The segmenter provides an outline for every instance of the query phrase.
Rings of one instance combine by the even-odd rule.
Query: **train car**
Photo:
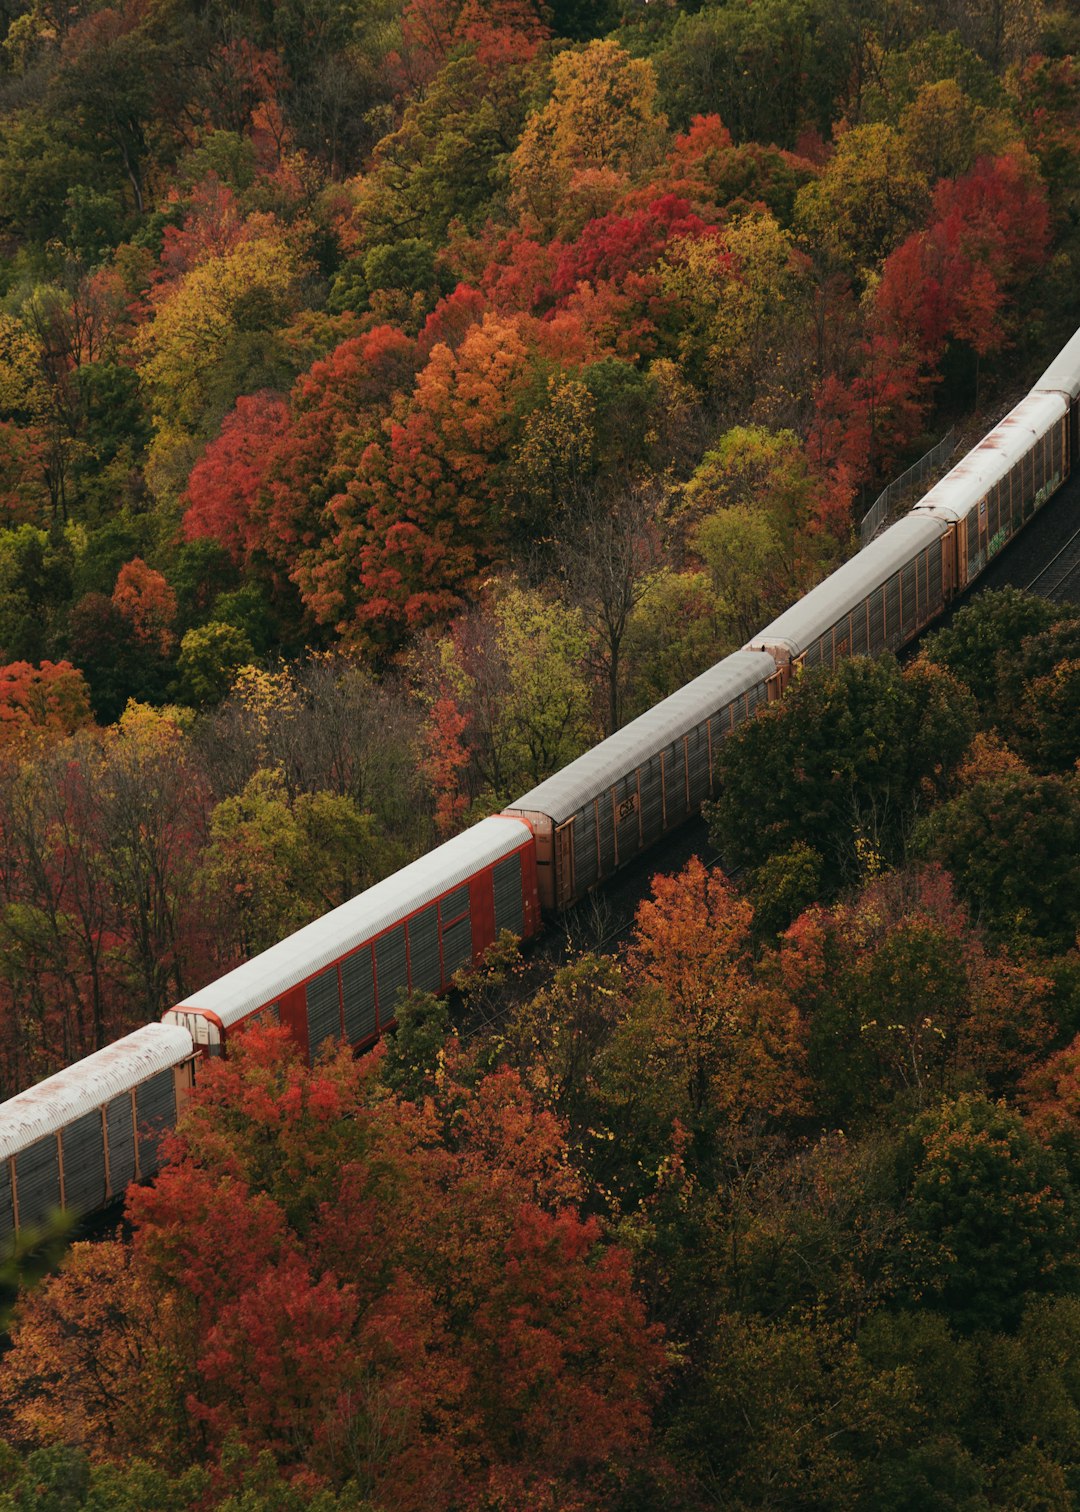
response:
[[[567,907],[637,854],[697,811],[713,791],[716,748],[726,735],[771,696],[776,668],[771,657],[757,652],[735,652],[507,807],[505,814],[528,821],[536,838],[536,866],[541,907],[549,912]]]
[[[1032,391],[919,501],[908,518],[936,518],[951,527],[947,552],[950,568],[949,595],[963,591],[984,569],[991,558],[1023,526],[1069,475],[1071,455],[1069,401],[1064,392]]]
[[[1080,373],[1080,332],[1077,332],[1047,368],[1033,388],[1032,393],[1057,393],[1063,396],[1069,405],[1068,452],[1070,467],[1080,453]]]
[[[203,1056],[224,1055],[230,1037],[253,1023],[279,1022],[288,1027],[311,1064],[325,1044],[344,1038],[354,1046],[370,1043],[393,1022],[398,990],[445,992],[458,970],[477,961],[503,928],[527,939],[540,927],[533,832],[520,818],[497,817],[484,820],[183,1000],[165,1014],[164,1021],[184,1027]]]
[[[942,611],[950,595],[952,564],[948,552],[949,526],[936,516],[916,517],[910,514],[885,531],[751,639],[745,649],[770,654],[775,660],[784,686],[796,668],[834,664],[839,658],[856,655],[872,656],[901,647]]]
[[[194,1052],[190,1035],[180,1027],[150,1023],[0,1105],[0,1249],[8,1253],[16,1233],[41,1224],[53,1210],[62,1209],[81,1215],[95,1211],[122,1195],[131,1181],[148,1177],[158,1169],[158,1144],[163,1133],[175,1124],[193,1084]]]

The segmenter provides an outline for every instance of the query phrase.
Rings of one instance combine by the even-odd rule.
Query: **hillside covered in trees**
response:
[[[885,6],[872,0],[338,0],[5,4],[0,24],[0,1097],[88,1053],[510,799],[722,657],[843,558],[874,490],[952,424],[994,415],[1080,324],[1080,16],[1026,0]],[[303,1066],[272,1030],[208,1071],[156,1187],[131,1193],[127,1237],[72,1248],[61,1274],[24,1296],[0,1374],[0,1511],[195,1512],[699,1512],[703,1509],[1070,1510],[1080,1497],[1080,1041],[1080,624],[1071,609],[1004,593],[967,607],[903,670],[889,660],[814,675],[725,744],[711,831],[739,886],[699,862],[655,882],[626,949],[610,956],[581,937],[556,965],[503,944],[451,1003],[404,1002],[398,1034],[368,1057]]]
[[[653,882],[626,948],[606,955],[579,938],[559,962],[503,939],[450,1003],[420,996],[401,1001],[398,1031],[359,1061],[346,1048],[308,1070],[282,1029],[253,1030],[205,1070],[161,1176],[127,1198],[133,1238],[75,1244],[58,1276],[24,1295],[0,1378],[0,1508],[372,1512],[708,1509],[1072,1509],[1080,1492],[1080,949],[1080,790],[1076,687],[1080,622],[1039,599],[985,593],[903,670],[889,659],[815,671],[725,746],[723,794],[709,814],[715,840],[746,869],[739,888],[699,860]]]
[[[742,642],[851,549],[853,522],[877,485],[974,404],[1001,407],[1019,370],[1032,371],[1075,327],[1080,88],[1072,60],[1073,16],[1027,4],[925,8],[763,0],[753,6],[522,0],[301,0],[266,8],[178,3],[54,8],[36,3],[0,15],[0,757],[0,1091],[11,1092],[161,1011],[171,1001],[524,790]]]

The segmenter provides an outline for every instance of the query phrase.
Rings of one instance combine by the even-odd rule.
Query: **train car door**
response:
[[[565,908],[571,902],[574,892],[574,837],[573,833],[574,819],[572,818],[555,827],[552,842],[554,875],[554,906],[558,909]]]

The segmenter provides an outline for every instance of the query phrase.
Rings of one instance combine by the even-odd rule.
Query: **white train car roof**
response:
[[[1015,464],[1067,413],[1068,405],[1062,392],[1031,392],[1017,405],[918,502],[911,513],[932,513],[951,523],[966,518],[994,485],[1009,473]]]
[[[1080,331],[1078,331],[1050,364],[1033,388],[1033,392],[1057,392],[1066,394],[1074,400],[1080,397]]]
[[[309,924],[175,1005],[174,1011],[214,1013],[227,1029],[251,1012],[267,1004],[365,942],[514,851],[529,840],[531,832],[524,821],[502,817],[486,819]]]
[[[54,1134],[78,1118],[98,1108],[164,1070],[175,1067],[193,1055],[191,1035],[180,1026],[153,1023],[143,1027],[0,1104],[0,1159],[8,1159],[43,1137]]]
[[[732,654],[506,807],[508,811],[543,813],[560,823],[656,754],[697,727],[718,710],[767,679],[776,670],[772,658],[760,652],[741,651]]]
[[[746,650],[759,650],[785,645],[793,655],[799,655],[927,547],[945,535],[947,527],[940,519],[910,514],[886,530],[752,638]]]

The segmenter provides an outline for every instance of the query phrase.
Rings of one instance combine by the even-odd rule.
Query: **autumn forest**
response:
[[[405,0],[0,0],[0,1098],[84,1057],[511,800],[711,666],[848,557],[876,493],[955,425],[968,446],[1015,401],[1080,323],[1080,13],[1070,0]],[[908,656],[815,671],[724,743],[698,856],[655,878],[618,942],[584,909],[533,950],[505,936],[448,1000],[402,999],[397,1030],[369,1054],[302,1062],[283,1030],[255,1030],[205,1072],[156,1183],[130,1190],[123,1224],[70,1245],[57,1273],[14,1291],[0,1367],[0,1512],[751,1512],[1069,1512],[1080,1496],[1080,609],[1010,589],[975,597]]]

